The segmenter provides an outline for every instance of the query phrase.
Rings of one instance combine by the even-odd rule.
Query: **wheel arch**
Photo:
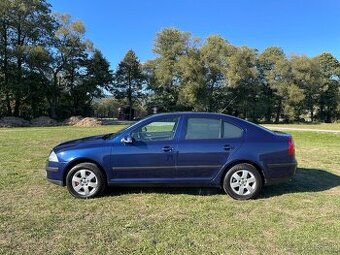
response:
[[[102,172],[105,179],[106,184],[108,179],[106,172],[100,164],[94,160],[87,158],[77,158],[70,162],[69,162],[65,168],[63,175],[63,181],[64,187],[66,184],[66,178],[69,171],[75,166],[82,163],[91,163],[97,166],[100,171]]]
[[[263,170],[258,163],[255,162],[250,160],[236,160],[232,162],[231,162],[225,166],[220,177],[220,183],[221,187],[223,184],[223,180],[228,171],[234,166],[240,164],[249,164],[255,167],[256,169],[259,173],[262,179],[262,182],[265,183],[265,179]]]

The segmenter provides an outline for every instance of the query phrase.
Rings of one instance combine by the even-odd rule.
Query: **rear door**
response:
[[[178,143],[177,166],[176,177],[180,179],[194,181],[208,181],[214,178],[223,165],[226,163],[230,154],[240,146],[242,142],[243,130],[240,128],[218,117],[192,116],[187,116],[184,121],[183,129]]]

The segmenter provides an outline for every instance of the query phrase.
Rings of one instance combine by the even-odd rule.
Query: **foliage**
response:
[[[135,101],[143,96],[143,86],[145,82],[145,77],[142,71],[142,66],[139,61],[134,51],[130,50],[126,53],[124,58],[119,64],[116,72],[114,78],[114,82],[112,87],[112,91],[115,96],[119,99],[123,98],[127,98],[130,114],[129,112],[129,117],[132,121],[133,117],[132,111]]]
[[[190,34],[186,33],[174,28],[167,28],[157,34],[153,51],[157,54],[157,58],[149,61],[145,64],[145,71],[148,81],[150,90],[153,90],[153,100],[155,104],[162,108],[163,111],[172,111],[177,109],[179,92],[179,88],[181,84],[179,69],[179,61],[180,57],[186,54],[189,47],[189,42]]]
[[[339,61],[327,52],[313,58],[305,56],[296,56],[287,57],[281,48],[271,46],[260,53],[256,50],[244,46],[240,47],[232,45],[222,37],[214,35],[209,37],[203,42],[187,33],[174,28],[167,28],[156,35],[154,51],[158,56],[154,59],[147,61],[144,67],[144,72],[148,78],[148,83],[152,91],[149,104],[161,107],[163,111],[185,110],[200,111],[217,111],[227,113],[256,121],[277,122],[281,121],[288,122],[306,120],[314,121],[319,120],[330,122],[338,119],[340,106],[339,91],[340,78],[339,76]]]
[[[94,96],[100,96],[99,88],[104,88],[111,82],[112,78],[109,69],[109,64],[98,50],[93,49],[92,43],[84,38],[85,28],[81,21],[72,21],[68,14],[51,15],[50,5],[44,0],[5,0],[1,2],[0,35],[0,61],[1,65],[0,74],[0,105],[7,109],[0,112],[6,115],[22,116],[28,118],[48,113],[54,118],[66,117],[73,114],[81,114],[85,115],[91,113],[91,101]]]
[[[235,46],[219,35],[212,35],[202,40],[176,28],[165,28],[156,34],[153,49],[156,58],[147,60],[142,65],[133,50],[129,50],[114,72],[110,70],[110,65],[103,55],[85,36],[86,30],[84,24],[78,20],[72,20],[68,14],[51,14],[51,7],[46,0],[2,0],[0,4],[0,116],[17,116],[29,118],[47,114],[54,118],[65,118],[71,115],[90,115],[98,111],[98,99],[111,93],[114,99],[145,113],[156,107],[161,111],[216,111],[230,114],[255,121],[274,122],[313,121],[333,122],[340,118],[340,62],[329,53],[323,53],[313,58],[297,55],[287,57],[280,47],[270,47],[260,52],[245,46]]]

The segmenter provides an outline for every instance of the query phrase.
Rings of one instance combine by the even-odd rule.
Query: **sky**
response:
[[[204,40],[211,34],[220,35],[234,45],[240,46],[244,45],[261,51],[269,46],[280,46],[288,55],[297,54],[313,57],[323,52],[329,52],[340,60],[340,0],[236,0],[232,1],[222,0],[138,0],[123,1],[105,0],[49,0],[53,11],[59,13],[69,13],[74,20],[82,20],[86,27],[86,37],[92,41],[95,47],[102,51],[105,57],[110,61],[112,68],[115,68],[128,50],[133,49],[142,62],[155,57],[152,51],[153,44],[156,34],[162,29],[169,27],[174,27],[191,34]]]

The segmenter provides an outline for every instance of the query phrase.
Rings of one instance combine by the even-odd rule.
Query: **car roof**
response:
[[[210,112],[194,112],[182,111],[184,112],[178,111],[180,112],[173,112],[163,113],[153,114],[147,117],[148,119],[150,118],[166,116],[180,116],[187,115],[191,116],[195,115],[203,117],[206,116],[219,117],[223,117],[228,119],[234,123],[234,124],[237,123],[242,125],[243,127],[248,128],[254,128],[258,130],[259,129],[267,133],[269,133],[273,134],[273,131],[270,130],[254,123],[240,118],[238,117],[222,113]]]
[[[148,116],[148,118],[154,117],[169,116],[177,115],[179,116],[188,115],[209,116],[222,117],[226,117],[238,120],[243,120],[239,118],[234,116],[221,113],[211,112],[194,112],[182,111],[184,112],[178,111],[180,112],[172,112],[153,114]]]
[[[178,111],[180,112],[174,112],[160,113],[154,114],[150,116],[160,116],[165,115],[163,116],[170,115],[215,115],[230,116],[222,113],[208,112],[194,112],[182,111],[184,112]]]

